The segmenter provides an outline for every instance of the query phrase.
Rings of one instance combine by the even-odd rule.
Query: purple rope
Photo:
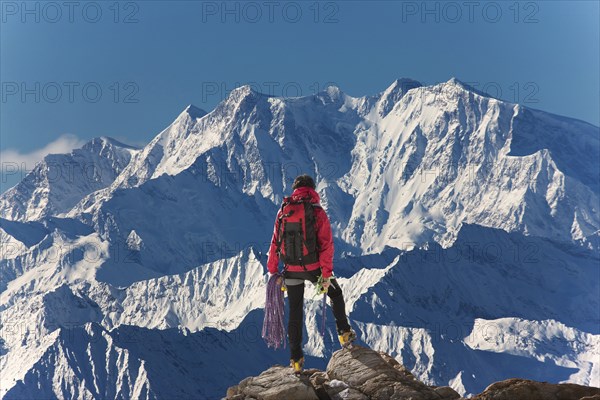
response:
[[[283,344],[284,349],[286,346],[284,320],[284,293],[281,289],[282,283],[276,283],[279,277],[283,282],[283,274],[277,273],[271,276],[267,284],[267,287],[264,318],[262,332],[262,337],[265,341],[268,347],[272,347],[277,350]]]

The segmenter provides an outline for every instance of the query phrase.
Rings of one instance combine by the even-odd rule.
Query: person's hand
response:
[[[282,282],[282,277],[281,275],[276,278],[276,282],[279,286]],[[269,279],[272,278],[273,275],[276,275],[272,273],[269,273]]]
[[[329,278],[325,278],[322,283],[323,290],[326,291],[324,292],[328,291],[328,289],[330,285],[330,280]]]

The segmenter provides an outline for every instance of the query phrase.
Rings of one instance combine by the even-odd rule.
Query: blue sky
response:
[[[235,87],[246,82],[263,92],[278,95],[308,95],[333,83],[352,96],[374,94],[386,88],[396,78],[409,77],[430,85],[454,77],[513,102],[600,124],[600,59],[599,2],[551,1],[527,2],[454,2],[388,1],[304,2],[138,1],[74,2],[68,7],[62,2],[1,2],[0,59],[1,100],[0,107],[0,148],[4,162],[15,160],[29,165],[46,152],[72,148],[91,138],[105,134],[137,146],[147,142],[174,119],[190,102],[209,111]],[[3,175],[0,192],[16,182],[17,177]]]

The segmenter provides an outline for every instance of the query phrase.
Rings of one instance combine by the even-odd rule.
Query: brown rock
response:
[[[304,371],[309,374],[310,374],[309,379],[314,388],[317,395],[320,400],[329,400],[332,398],[328,392],[327,387],[327,382],[330,380],[325,372],[314,369],[315,370]]]
[[[249,377],[227,390],[226,400],[385,400],[453,400],[461,399],[460,395],[450,387],[442,387],[428,386],[421,382],[407,369],[387,354],[356,345],[351,349],[343,349],[334,353],[325,372],[314,369],[307,369],[300,375],[293,374],[291,368],[278,365],[270,368],[256,377]],[[600,400],[600,389],[572,384],[553,384],[522,379],[509,379],[491,385],[482,393],[471,398],[474,400]]]
[[[339,398],[338,394],[349,388],[347,384],[344,382],[338,380],[334,380],[326,382],[324,385],[324,387],[330,398]]]
[[[253,399],[241,394],[237,394],[231,397],[227,397],[228,400],[242,400]]]
[[[329,378],[325,372],[317,370],[314,371],[316,372],[308,371],[309,375],[310,373],[310,378],[309,378],[313,386],[321,386],[326,382],[330,379]]]
[[[308,376],[304,374],[300,375],[296,375],[292,372],[291,368],[278,365],[268,369],[256,377],[247,378],[238,384],[235,390],[235,386],[230,388],[231,392],[234,396],[229,396],[230,391],[228,389],[228,400],[240,399],[275,400],[285,399],[294,400],[319,400],[314,388],[311,383]]]
[[[331,397],[332,400],[369,400],[369,397],[368,397],[361,392],[355,389],[352,388],[348,388],[343,390],[334,396]]]
[[[584,386],[573,384],[553,384],[545,382],[540,382],[522,379],[513,378],[492,384],[485,389],[485,391],[472,398],[478,400],[579,400],[586,397],[591,397],[600,396],[600,389],[598,388]]]
[[[229,398],[239,394],[239,387],[238,385],[234,385],[234,386],[228,388],[226,393],[226,397]]]
[[[395,359],[387,354],[388,353],[383,352],[379,351],[381,352],[378,352],[385,361],[394,368],[403,374],[408,378],[413,380],[417,380],[416,379],[412,373]]]
[[[450,400],[459,399],[461,398],[460,394],[450,387],[446,386],[441,386],[443,387],[434,387],[433,390],[440,395],[443,400]]]
[[[359,391],[373,400],[385,400],[390,399],[399,400],[403,399],[420,400],[439,400],[443,398],[431,388],[415,379],[411,374],[407,375],[404,371],[393,366],[393,362],[385,358],[379,353],[361,346],[356,345],[351,349],[343,349],[334,353],[327,367],[328,376],[332,379],[337,379],[347,383],[350,387]]]

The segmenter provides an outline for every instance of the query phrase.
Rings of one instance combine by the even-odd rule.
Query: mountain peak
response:
[[[125,144],[113,138],[106,136],[101,136],[92,139],[86,143],[79,149],[76,149],[72,152],[78,153],[82,151],[100,155],[106,155],[110,153],[129,153],[132,151],[139,150],[139,148],[137,147]]]
[[[92,139],[83,146],[84,147],[88,145],[92,146],[96,144],[109,145],[122,148],[134,150],[138,150],[139,148],[134,146],[123,143],[111,137],[105,136],[101,136]]]
[[[192,118],[196,119],[201,118],[207,114],[209,114],[205,110],[198,107],[192,104],[190,104],[184,109],[184,113],[186,113]]]
[[[21,182],[0,197],[0,215],[11,220],[35,220],[60,214],[68,211],[87,195],[111,185],[117,177],[129,163],[132,157],[139,149],[135,147],[122,143],[111,137],[102,136],[91,139],[81,147],[73,150],[69,153],[55,154],[48,154],[25,176]]]
[[[467,86],[466,84],[457,78],[455,77],[451,77],[447,82],[446,80],[446,84],[450,84],[462,86]]]
[[[468,91],[474,92],[479,94],[482,92],[480,92],[473,87],[455,77],[451,77],[450,79],[445,82],[441,82],[439,85],[443,87],[453,87]],[[490,95],[486,95],[487,98]]]
[[[244,84],[230,91],[228,98],[236,98],[245,97],[251,95],[256,95],[261,94],[253,88],[252,87],[252,86],[248,84]]]
[[[339,96],[343,95],[343,91],[337,86],[333,85],[328,85],[323,91],[333,97],[334,96]]]
[[[472,86],[467,83],[462,81],[455,77],[451,77],[449,80],[441,84],[443,86],[450,86],[462,89],[463,90],[474,93],[481,96],[489,98],[496,98],[487,93],[482,91]]]
[[[245,84],[234,89],[230,91],[227,97],[224,102],[221,103],[224,105],[228,104],[230,105],[235,104],[240,105],[249,101],[249,104],[254,104],[254,101],[260,96],[267,96],[264,94],[260,93],[253,88],[249,84]]]
[[[314,96],[324,102],[324,104],[337,103],[341,100],[342,102],[346,94],[337,86],[333,85],[329,85],[324,89],[315,94]]]
[[[380,93],[379,108],[379,113],[382,117],[388,114],[392,110],[394,106],[410,89],[417,88],[423,86],[420,82],[407,78],[401,78],[395,80],[390,86]]]
[[[394,81],[383,93],[388,93],[394,91],[400,91],[405,92],[411,89],[422,86],[421,82],[408,78],[399,78]]]

